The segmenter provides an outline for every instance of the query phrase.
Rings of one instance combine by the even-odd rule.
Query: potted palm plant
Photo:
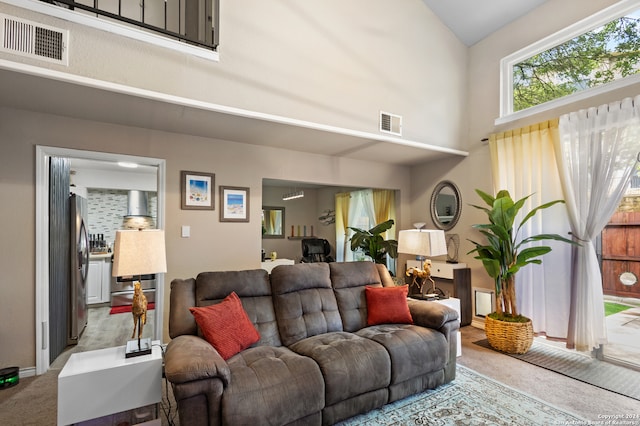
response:
[[[391,228],[394,224],[394,220],[390,219],[375,226],[368,230],[364,230],[357,228],[347,227],[355,232],[350,240],[351,242],[351,250],[355,250],[360,249],[376,263],[381,264],[385,264],[387,254],[392,258],[397,258],[397,248],[398,244],[397,240],[385,240],[382,234]]]
[[[523,225],[540,211],[559,203],[564,203],[564,200],[555,200],[536,207],[525,215],[520,224],[516,226],[515,221],[525,202],[531,195],[514,202],[508,191],[502,190],[494,197],[476,188],[476,192],[489,207],[471,205],[484,211],[489,219],[489,223],[472,225],[486,237],[487,242],[483,244],[469,239],[476,247],[467,254],[476,253],[475,258],[481,261],[489,276],[493,278],[495,283],[496,310],[485,318],[485,329],[489,343],[494,348],[507,353],[526,353],[531,346],[533,339],[533,327],[530,319],[519,314],[517,308],[515,286],[515,275],[523,267],[529,264],[541,264],[540,257],[550,252],[551,248],[547,246],[525,246],[530,242],[546,240],[555,240],[573,244],[577,243],[556,234],[541,234],[528,237],[519,241],[519,232]]]

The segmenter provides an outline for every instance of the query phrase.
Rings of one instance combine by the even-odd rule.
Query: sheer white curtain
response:
[[[594,242],[618,206],[634,170],[640,149],[640,95],[634,99],[628,98],[622,101],[560,116],[559,135],[555,147],[564,195],[570,219],[572,233],[582,246],[573,248],[570,315],[567,342],[568,347],[588,351],[606,342],[606,333],[603,304],[602,280]]]
[[[555,156],[553,140],[558,134],[558,119],[507,132],[491,135],[490,140],[494,193],[502,189],[507,189],[515,200],[532,194],[522,211],[526,213],[533,208],[550,201],[563,198]],[[552,252],[544,257],[541,265],[529,265],[519,271],[516,277],[516,286],[518,309],[524,315],[532,319],[534,331],[555,338],[566,338],[570,298],[570,268],[571,250],[568,244],[552,241],[544,241],[537,244],[552,246]],[[545,233],[555,233],[567,237],[570,230],[565,206],[559,204],[540,212],[526,223],[521,230],[520,240],[531,235]],[[524,218],[522,213],[518,223]]]
[[[351,197],[349,209],[348,222],[347,226],[367,230],[375,226],[375,216],[373,198],[373,189],[365,189],[351,192]],[[354,252],[350,250],[350,242],[348,242],[344,253],[345,261],[350,261],[357,260]],[[346,240],[349,241],[354,231],[349,230]]]

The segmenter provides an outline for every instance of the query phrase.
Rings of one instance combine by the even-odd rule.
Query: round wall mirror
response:
[[[461,200],[460,193],[456,185],[450,181],[442,181],[436,185],[432,195],[430,203],[431,217],[436,227],[446,231],[452,229],[459,219],[461,211]]]

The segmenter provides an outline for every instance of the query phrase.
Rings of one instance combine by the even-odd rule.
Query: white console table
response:
[[[161,401],[162,355],[159,341],[153,341],[151,354],[129,358],[125,358],[125,346],[109,348],[72,354],[58,377],[58,425],[68,425],[158,403]]]
[[[262,262],[261,263],[261,268],[265,270],[270,273],[274,267],[281,265],[292,265],[296,262],[295,261],[291,259],[277,259],[272,261],[268,259]]]

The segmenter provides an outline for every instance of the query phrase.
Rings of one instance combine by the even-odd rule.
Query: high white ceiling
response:
[[[427,5],[452,31],[466,46],[471,46],[507,24],[513,21],[539,6],[548,0],[423,0]]]

